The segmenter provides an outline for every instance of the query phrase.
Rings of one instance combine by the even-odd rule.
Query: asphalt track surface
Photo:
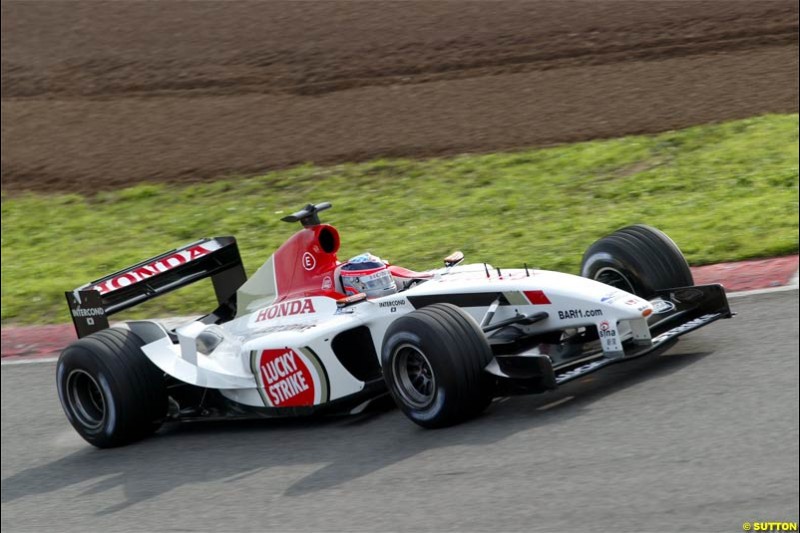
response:
[[[798,294],[797,290],[732,299],[737,316],[690,334],[668,353],[608,369],[547,395],[518,397],[494,403],[485,415],[469,423],[440,431],[421,430],[395,410],[376,410],[363,416],[245,423],[176,425],[162,429],[154,438],[122,449],[96,450],[77,437],[62,414],[54,388],[54,364],[48,363],[2,367],[2,531],[283,531],[287,530],[396,531],[741,531],[745,521],[798,521]]]
[[[95,192],[141,181],[190,181],[253,173],[305,162],[325,163],[368,159],[384,156],[417,156],[489,151],[661,131],[710,122],[798,110],[798,4],[796,0],[586,0],[366,2],[339,0],[320,2],[190,2],[2,1],[2,187],[7,193],[22,190]]]

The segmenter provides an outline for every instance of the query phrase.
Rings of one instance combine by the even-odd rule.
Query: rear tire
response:
[[[491,401],[493,380],[484,370],[494,356],[481,329],[472,317],[454,305],[439,303],[419,309],[399,318],[388,328],[382,349],[382,367],[387,386],[394,400],[407,417],[422,427],[437,428],[449,426],[476,416],[486,408]]]
[[[137,335],[125,329],[111,328],[94,333],[71,344],[60,355],[57,366],[57,389],[62,406],[70,423],[85,440],[96,447],[103,448],[125,445],[150,435],[159,428],[167,413],[168,400],[164,375],[140,350],[144,343]]]
[[[654,298],[656,290],[689,286],[694,284],[689,266],[679,248],[666,234],[655,228],[643,224],[626,227],[598,240],[589,247],[583,257],[581,268],[581,275],[626,291],[646,299]]]

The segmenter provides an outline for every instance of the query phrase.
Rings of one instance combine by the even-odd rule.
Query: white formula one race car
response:
[[[721,285],[694,286],[689,267],[677,246],[662,232],[644,225],[629,226],[593,243],[583,256],[581,276],[525,268],[497,269],[484,263],[462,265],[463,255],[458,251],[444,260],[444,267],[419,273],[389,264],[367,253],[343,263],[336,258],[341,239],[335,227],[320,222],[318,213],[331,205],[310,205],[282,220],[303,226],[247,280],[234,237],[202,239],[65,293],[79,339],[64,349],[57,364],[57,389],[66,417],[83,438],[99,448],[123,445],[152,434],[165,421],[252,417],[297,416],[320,412],[357,413],[387,391],[409,419],[426,428],[446,427],[478,415],[497,396],[543,392],[605,367],[673,346],[679,336],[732,314]],[[109,328],[108,316],[180,287],[210,276],[220,305],[211,313],[172,329],[157,321],[131,321]]]

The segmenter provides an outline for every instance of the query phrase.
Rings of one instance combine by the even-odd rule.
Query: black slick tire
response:
[[[399,318],[388,327],[382,349],[382,364],[384,376],[390,393],[399,407],[410,420],[425,428],[439,428],[456,424],[478,415],[488,406],[492,397],[493,379],[483,370],[493,357],[491,349],[481,329],[472,317],[455,305],[440,303],[421,308]]]
[[[581,275],[610,285],[646,299],[654,298],[656,290],[690,286],[694,284],[689,266],[679,248],[666,234],[655,228],[645,225],[633,225],[621,229],[593,243],[584,254],[581,266]]]
[[[94,333],[71,344],[62,352],[58,360],[56,381],[60,401],[70,423],[85,440],[96,447],[105,448],[126,445],[150,435],[159,428],[167,413],[168,397],[163,373],[140,351],[144,342],[131,331],[120,328],[111,328]]]

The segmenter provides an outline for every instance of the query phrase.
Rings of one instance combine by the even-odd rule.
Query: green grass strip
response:
[[[392,159],[324,167],[306,165],[250,178],[233,178],[186,186],[150,184],[87,197],[73,194],[45,195],[2,195],[2,323],[56,323],[69,321],[63,291],[201,237],[231,234],[237,236],[248,274],[252,272],[297,228],[278,221],[280,217],[310,202],[332,201],[335,209],[322,213],[323,220],[337,226],[342,236],[340,259],[368,250],[394,263],[417,269],[438,267],[441,258],[457,248],[465,252],[468,262],[489,262],[497,266],[520,267],[524,261],[536,267],[576,273],[584,250],[594,239],[631,223],[646,223],[663,229],[678,243],[692,265],[786,254],[798,251],[798,114],[766,116],[649,136],[636,136],[540,149],[424,160]],[[214,301],[207,287],[182,290],[150,302],[125,317],[203,313]]]

